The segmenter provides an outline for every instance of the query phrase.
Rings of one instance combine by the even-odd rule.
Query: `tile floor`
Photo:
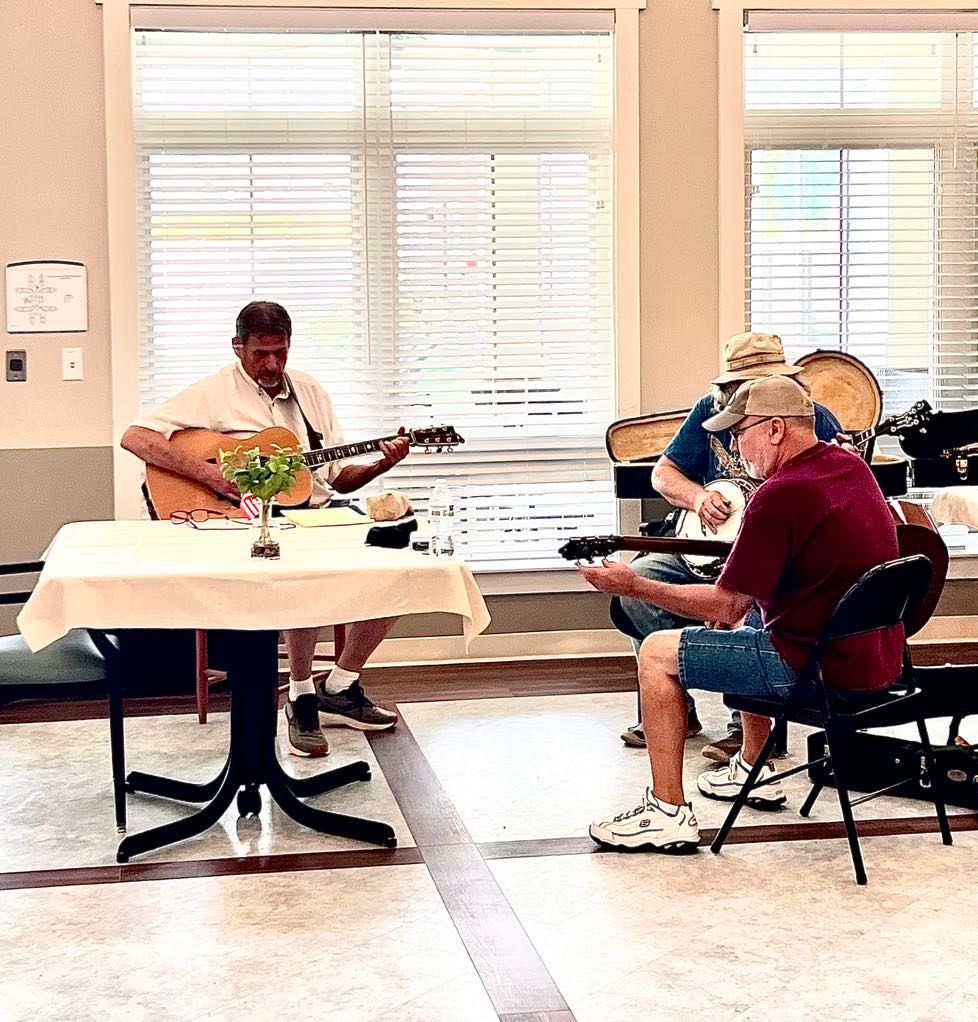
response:
[[[477,889],[463,906],[477,920],[485,904],[508,906],[569,1008],[559,1022],[603,1022],[618,1018],[741,1020],[841,1019],[930,1022],[978,1018],[978,954],[969,935],[978,909],[978,833],[968,832],[945,849],[935,834],[864,839],[869,886],[856,888],[843,840],[729,845],[720,856],[671,857],[578,854],[490,860],[487,878],[503,895],[487,901]],[[0,1020],[316,1019],[373,1022],[480,1022],[499,1018],[486,991],[485,955],[459,935],[467,932],[424,863],[0,891],[4,941],[0,961]],[[630,804],[647,780],[645,754],[622,747],[617,735],[634,714],[634,696],[621,693],[404,704],[404,719],[475,842],[579,836],[597,812]],[[0,873],[115,863],[105,721],[0,727]],[[202,780],[218,770],[227,738],[225,717],[203,728],[186,716],[135,718],[128,723],[129,765]],[[142,858],[149,862],[340,850],[362,845],[307,833],[266,805],[259,821],[239,823],[232,810],[217,828],[197,839]],[[403,847],[414,843],[388,782],[377,768],[372,781],[323,798],[332,807],[373,815],[394,824]],[[699,751],[724,725],[724,708],[706,698],[700,706],[708,734],[688,743],[686,772],[691,780],[705,764]],[[133,830],[172,819],[182,811],[150,798],[129,800]],[[330,765],[358,757],[376,763],[360,734],[332,729]],[[922,803],[886,798],[863,808],[864,816],[926,815]],[[726,807],[697,798],[696,809],[706,827],[718,824]],[[796,814],[744,812],[744,825],[796,821]],[[838,818],[831,790],[818,805],[815,819]],[[295,773],[318,770],[318,764],[287,758]],[[799,779],[789,789],[795,809],[806,787]]]

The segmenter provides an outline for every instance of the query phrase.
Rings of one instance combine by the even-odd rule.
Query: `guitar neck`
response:
[[[351,444],[341,445],[303,453],[302,457],[308,467],[313,468],[336,461],[343,460],[379,451],[381,442],[394,440],[397,435],[390,436]],[[408,437],[409,444],[414,442]]]
[[[725,541],[705,539],[686,539],[671,537],[643,537],[621,536],[615,538],[615,545],[619,550],[637,552],[658,552],[715,556],[723,556],[728,555],[734,544]]]

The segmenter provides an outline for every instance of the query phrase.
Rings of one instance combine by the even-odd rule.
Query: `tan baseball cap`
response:
[[[784,375],[764,377],[747,381],[740,386],[725,408],[720,412],[703,422],[703,428],[711,433],[731,428],[748,416],[775,417],[814,417],[814,405],[811,399],[797,382]]]
[[[724,348],[724,359],[725,371],[711,382],[717,385],[775,375],[789,376],[802,372],[802,367],[786,364],[783,345],[780,337],[774,334],[748,332],[735,335],[728,340]]]

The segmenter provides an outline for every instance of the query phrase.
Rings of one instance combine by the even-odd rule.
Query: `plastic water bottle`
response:
[[[451,556],[454,552],[453,528],[454,524],[454,503],[452,494],[445,479],[437,479],[429,503],[429,517],[431,528],[431,552],[436,555]]]

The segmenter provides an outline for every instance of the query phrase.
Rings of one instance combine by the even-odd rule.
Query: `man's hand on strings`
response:
[[[401,426],[398,431],[398,436],[391,441],[381,440],[379,446],[382,456],[378,464],[386,471],[393,467],[405,458],[408,453],[410,446],[405,427]]]
[[[713,534],[717,534],[717,530],[731,515],[731,506],[718,491],[704,489],[697,497],[693,508],[699,518],[703,528],[704,534],[708,531]]]
[[[841,448],[851,453],[861,457],[862,453],[853,445],[851,435],[841,432],[836,435],[835,441]]]

